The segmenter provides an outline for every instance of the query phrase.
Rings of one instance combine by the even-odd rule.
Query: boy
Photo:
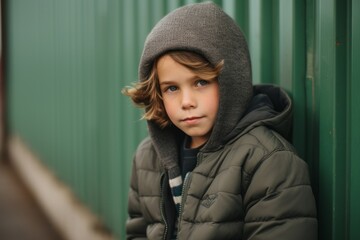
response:
[[[150,136],[140,144],[134,159],[129,198],[129,219],[126,226],[128,239],[225,239],[317,239],[316,209],[306,163],[297,156],[294,149],[288,141],[290,133],[292,102],[285,92],[274,86],[252,86],[250,61],[247,45],[243,35],[233,20],[213,3],[202,3],[181,7],[165,17],[153,28],[146,40],[139,68],[140,81],[134,87],[123,90],[138,105],[144,107]]]

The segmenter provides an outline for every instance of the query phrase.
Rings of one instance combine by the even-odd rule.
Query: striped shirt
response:
[[[171,190],[176,209],[176,213],[177,219],[179,216],[182,197],[182,192],[183,182],[187,173],[191,172],[195,167],[197,162],[197,155],[201,147],[192,149],[186,147],[186,138],[180,149],[180,160],[179,158],[180,172],[175,176],[169,176],[169,183]],[[173,235],[173,239],[177,238],[176,237],[177,231],[177,222],[179,221],[176,221],[175,228]]]

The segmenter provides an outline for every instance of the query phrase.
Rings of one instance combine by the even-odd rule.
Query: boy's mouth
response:
[[[183,121],[194,120],[195,119],[199,119],[202,117],[188,117],[181,120]]]
[[[199,119],[200,121],[200,119],[204,117],[196,117],[192,116],[194,117],[188,117],[181,120],[183,122],[191,124],[193,123],[197,123]]]

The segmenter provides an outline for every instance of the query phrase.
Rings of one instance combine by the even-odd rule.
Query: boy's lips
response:
[[[199,117],[191,116],[193,117],[188,117],[181,120],[183,122],[189,123],[190,124],[197,123],[199,120],[203,118],[204,117]]]
[[[181,121],[184,121],[198,119],[202,117],[197,117],[193,116],[191,117],[187,117],[182,119]]]

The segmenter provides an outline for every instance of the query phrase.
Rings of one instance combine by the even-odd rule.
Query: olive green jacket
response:
[[[299,158],[291,144],[282,135],[290,135],[288,126],[291,121],[291,100],[281,89],[270,86],[257,86],[254,91],[260,97],[253,101],[249,111],[238,125],[237,134],[217,149],[211,150],[201,149],[198,155],[197,165],[193,171],[187,175],[184,182],[180,218],[178,224],[178,239],[192,239],[196,240],[205,239],[264,239],[313,240],[317,239],[317,225],[315,201],[310,183],[307,164]],[[126,226],[128,239],[169,239],[172,231],[174,231],[175,212],[168,184],[168,174],[159,158],[151,139],[147,138],[140,145],[134,158],[129,199],[129,219]],[[270,106],[266,103],[268,99],[276,105]],[[282,110],[278,112],[273,109]]]
[[[215,4],[210,2],[192,4],[176,9],[159,21],[146,38],[139,66],[139,81],[146,81],[157,58],[170,51],[186,50],[199,54],[214,67],[222,60],[225,64],[217,78],[219,86],[219,105],[217,117],[208,140],[199,151],[196,168],[184,179],[182,201],[179,220],[176,226],[175,208],[169,187],[168,179],[180,174],[178,160],[179,142],[183,141],[184,135],[172,125],[162,129],[152,121],[148,121],[149,137],[141,143],[134,158],[128,209],[129,217],[126,227],[127,239],[170,239],[174,232],[180,240],[223,239],[287,239],[312,240],[317,238],[317,225],[315,204],[306,163],[298,157],[290,143],[291,138],[292,108],[291,100],[283,90],[273,86],[257,86],[253,89],[250,57],[245,37],[233,19]]]

